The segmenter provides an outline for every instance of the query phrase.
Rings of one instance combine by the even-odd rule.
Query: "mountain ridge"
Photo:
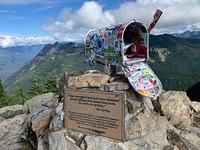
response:
[[[190,30],[186,31],[180,34],[171,34],[176,37],[183,38],[196,39],[200,39],[200,31],[188,31]]]
[[[73,56],[67,56],[67,54],[70,54],[75,53],[79,55],[83,54],[83,46],[80,47],[80,46],[75,43],[70,42],[65,44],[56,42],[53,44],[49,44],[45,45],[41,51],[30,61],[27,63],[19,70],[18,71],[3,82],[5,88],[9,87],[10,88],[9,92],[14,90],[13,86],[16,86],[21,84],[24,85],[29,85],[30,87],[30,80],[35,77],[41,77],[43,80],[48,74],[49,73],[53,71],[53,70],[57,72],[57,73],[64,69],[67,64],[61,62],[64,61],[65,57],[70,59]],[[82,50],[79,49],[82,48]],[[21,81],[24,80],[26,81]]]
[[[168,34],[163,35],[150,35],[150,60],[148,63],[155,73],[159,78],[163,84],[165,90],[181,90],[186,91],[190,87],[199,81],[200,77],[200,65],[198,62],[200,58],[200,39],[186,39],[178,38]],[[45,46],[42,50],[34,59],[27,64],[29,67],[25,67],[13,76],[6,80],[7,84],[4,84],[9,91],[13,91],[12,87],[20,84],[24,85],[26,84],[21,82],[26,78],[26,82],[30,82],[31,78],[38,76],[44,79],[44,77],[48,75],[49,72],[55,71],[59,77],[65,72],[80,71],[84,71],[88,69],[86,63],[86,57],[84,53],[85,46],[83,44],[69,43],[60,43],[56,42],[53,44],[49,44]],[[96,69],[101,69],[103,68],[98,66]],[[18,74],[21,72],[24,76]]]
[[[22,46],[10,47],[4,48],[0,47],[0,79],[3,80],[4,80],[9,76],[13,74],[22,67],[23,67],[24,64],[30,60],[41,50],[44,45],[42,44],[38,44],[36,45],[26,46]]]

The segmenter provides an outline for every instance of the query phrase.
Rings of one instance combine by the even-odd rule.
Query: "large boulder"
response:
[[[190,100],[187,96],[185,92],[175,91],[168,91],[162,94],[161,95],[159,100],[162,108],[163,114],[167,117],[171,124],[177,127],[178,128],[184,128],[191,125],[192,121],[192,113],[190,105],[191,105],[191,101]]]
[[[55,109],[58,104],[57,99],[53,93],[48,93],[34,97],[31,99],[25,102],[24,106],[26,111],[27,112],[29,117],[29,121],[32,126],[32,129],[33,131],[42,132],[47,128],[48,128],[53,115],[55,111]]]
[[[21,114],[23,115],[18,115],[12,118],[6,119],[0,122],[0,149],[3,150],[16,150],[23,149],[28,145],[26,141],[20,136],[21,134],[22,129],[23,131],[23,126],[21,126],[25,123],[27,115],[25,114]]]
[[[139,140],[146,141],[147,144],[148,142],[148,147],[151,149],[158,149],[158,150],[163,148],[167,145],[169,145],[167,138],[167,127],[169,124],[169,123],[166,117],[162,116],[159,115],[148,108],[146,104],[143,105],[142,109],[138,109],[137,113],[129,114],[126,116],[125,121],[125,130],[126,140],[130,141],[134,141],[133,144],[135,141],[133,140]],[[132,143],[128,142],[128,143],[124,144],[127,145],[129,147]]]
[[[54,113],[55,115],[55,110],[58,104],[58,100],[57,99],[53,93],[47,93],[35,97],[25,102],[24,106],[25,110],[25,111],[28,115],[27,120],[27,131],[32,132],[30,133],[35,133],[36,139],[30,139],[30,134],[26,134],[24,135],[24,139],[28,140],[32,143],[33,147],[37,147],[38,150],[45,150],[48,145],[48,140],[44,138],[47,137],[48,137],[48,132],[51,120],[52,120]],[[37,140],[36,142],[34,141]]]

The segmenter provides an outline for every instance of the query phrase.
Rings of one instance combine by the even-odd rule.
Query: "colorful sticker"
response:
[[[138,62],[140,63],[135,63],[127,66],[123,66],[122,68],[130,83],[135,90],[140,94],[144,96],[150,97],[152,98],[156,98],[162,91],[162,85],[160,81],[153,72],[148,65],[142,62]]]

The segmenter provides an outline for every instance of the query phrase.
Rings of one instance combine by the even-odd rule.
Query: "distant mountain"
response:
[[[171,35],[165,34],[163,35],[153,36],[150,36],[150,46],[151,44],[150,55],[151,60],[149,63],[152,68],[154,71],[158,76],[162,82],[165,90],[181,90],[185,91],[190,87],[196,83],[200,81],[200,62],[199,64],[200,56],[200,39],[192,39],[178,38]]]
[[[34,45],[30,46],[18,46],[14,47],[2,48],[0,46],[0,79],[3,80],[4,80],[8,77],[13,74],[22,67],[23,67],[24,64],[29,61],[41,50],[44,45]]]
[[[30,80],[35,77],[39,77],[43,80],[44,78],[48,76],[48,74],[54,71],[56,72],[58,76],[61,76],[65,71],[71,72],[77,70],[81,71],[85,71],[87,69],[86,62],[86,58],[84,54],[84,45],[82,44],[70,43],[60,43],[56,42],[55,44],[49,44],[45,45],[43,49],[30,61],[22,68],[13,75],[3,82],[4,86],[5,86],[7,91],[13,91],[16,86],[19,85],[25,89],[24,91],[27,92],[27,90],[30,86],[31,83]]]
[[[176,37],[183,38],[196,39],[200,39],[200,31],[187,31],[181,34],[172,34]]]
[[[167,34],[162,35],[157,35],[159,36],[151,35],[150,38],[150,60],[148,63],[153,70],[157,75],[161,81],[165,90],[182,90],[186,91],[190,87],[196,83],[200,81],[200,62],[199,64],[200,56],[200,39],[190,39],[178,38]],[[80,71],[84,71],[88,69],[86,63],[86,58],[84,54],[84,44],[66,43],[60,43],[56,42],[55,44],[49,44],[44,47],[37,56],[28,63],[21,69],[12,76],[7,79],[4,83],[7,91],[13,91],[15,86],[18,85],[22,86],[26,91],[30,86],[30,82],[31,78],[38,76],[43,80],[50,72],[55,71],[59,77],[65,72]]]

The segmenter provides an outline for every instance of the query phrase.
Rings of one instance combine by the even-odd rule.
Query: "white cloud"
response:
[[[191,25],[189,25],[187,26],[187,30],[194,31],[200,30],[200,22],[196,22],[198,23],[195,23]]]
[[[27,45],[40,44],[44,44],[52,42],[54,39],[51,37],[44,37],[46,36],[40,37],[28,37],[26,38],[14,36],[4,35],[0,35],[0,47],[5,47],[18,46]]]
[[[59,16],[57,21],[53,22],[48,22],[48,25],[44,25],[42,28],[46,31],[66,32],[78,31],[91,28],[101,28],[105,26],[109,26],[113,24],[115,21],[115,20],[112,14],[108,11],[104,11],[102,10],[102,6],[97,3],[97,2],[92,1],[90,2],[84,2],[83,6],[79,9],[73,13],[70,8],[64,8],[61,12]]]
[[[83,42],[84,35],[80,34],[72,34],[70,35],[64,34],[58,32],[56,33],[52,36],[33,37],[33,36],[28,37],[24,38],[25,37],[20,37],[9,35],[0,35],[0,47],[6,48],[4,47],[21,46],[28,45],[41,44],[54,43],[55,41],[62,42]]]
[[[102,5],[94,1],[86,2],[77,10],[73,12],[70,8],[65,8],[61,11],[59,16],[56,21],[49,23],[42,28],[47,31],[63,32],[68,33],[66,32],[71,32],[86,31],[92,28],[100,28],[120,23],[128,22],[135,19],[144,23],[148,27],[152,20],[155,12],[158,9],[162,10],[163,14],[160,20],[156,26],[152,33],[156,34],[163,33],[182,32],[188,29],[190,23],[191,26],[190,29],[194,28],[199,29],[197,25],[200,23],[199,11],[200,9],[200,0],[167,0],[163,1],[159,0],[138,0],[131,2],[121,2],[121,4],[118,8],[106,10],[104,10]]]
[[[47,24],[42,26],[43,30],[44,30],[53,34],[52,37],[45,36],[41,37],[28,37],[26,38],[11,36],[0,35],[0,46],[6,47],[7,46],[26,45],[42,43],[51,43],[57,41],[61,42],[76,41],[83,41],[85,35],[90,29],[95,28],[97,29],[112,25],[131,21],[135,19],[144,23],[147,28],[153,19],[153,15],[158,8],[164,12],[160,19],[158,23],[152,31],[153,34],[172,33],[179,33],[183,32],[187,30],[200,30],[200,19],[199,15],[200,5],[200,0],[134,0],[128,2],[124,0],[124,3],[122,0],[119,6],[111,9],[106,9],[99,3],[95,1],[88,1],[84,2],[82,6],[76,10],[74,10],[71,8],[63,8],[57,18],[48,17]],[[59,2],[55,0],[42,0],[17,0],[19,1],[13,0],[0,0],[0,4],[27,4],[38,3],[51,2],[51,4]],[[47,8],[43,7],[34,11],[41,11]],[[7,9],[0,11],[2,13],[7,11]],[[48,10],[49,6],[50,5],[46,5]]]

